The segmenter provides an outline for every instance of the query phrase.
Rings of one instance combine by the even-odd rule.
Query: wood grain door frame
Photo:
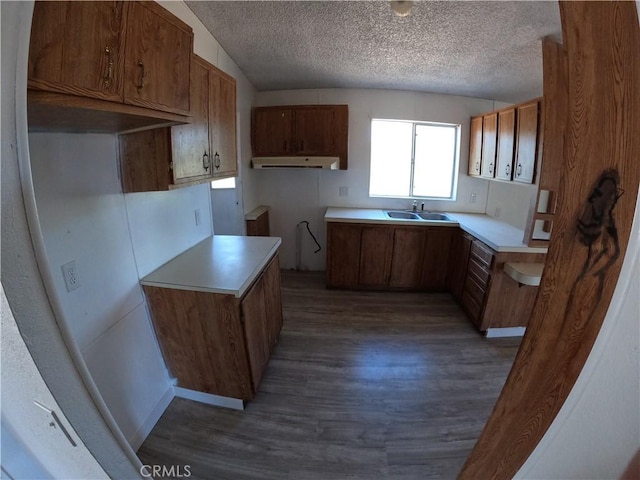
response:
[[[512,479],[546,433],[570,393],[599,333],[616,286],[631,233],[640,179],[640,79],[640,29],[635,2],[586,2],[560,1],[568,93],[567,98],[557,98],[565,109],[564,122],[566,129],[556,219],[541,283],[525,336],[503,390],[482,433],[459,475],[459,479]],[[559,133],[545,131],[545,136]]]

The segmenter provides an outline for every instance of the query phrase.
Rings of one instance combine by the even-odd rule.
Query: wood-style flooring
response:
[[[272,480],[397,479],[455,478],[480,433],[501,390],[521,339],[486,339],[479,335],[449,294],[359,292],[326,290],[323,274],[282,271],[284,327],[255,400],[240,412],[175,398],[137,453],[145,465],[190,465],[191,478],[221,480],[266,479]]]

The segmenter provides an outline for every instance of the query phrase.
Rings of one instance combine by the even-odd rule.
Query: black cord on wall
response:
[[[321,251],[321,247],[315,236],[313,234],[310,229],[309,222],[305,220],[297,224],[297,228],[298,227],[303,224],[305,224],[308,232],[316,244],[318,248],[313,252],[315,253],[319,253],[317,252]]]

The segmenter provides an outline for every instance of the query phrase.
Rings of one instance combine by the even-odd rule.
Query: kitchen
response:
[[[92,293],[95,297],[85,296],[78,311],[82,314],[91,306],[106,310],[117,304],[120,311],[108,313],[107,317],[119,319],[126,317],[140,305],[135,289],[139,276],[152,270],[154,261],[161,264],[208,235],[207,215],[202,225],[193,223],[193,204],[205,210],[211,209],[207,191],[203,186],[172,192],[172,198],[162,194],[134,194],[125,198],[108,195],[111,190],[118,187],[115,165],[108,159],[116,156],[114,139],[87,136],[86,141],[73,138],[73,147],[69,149],[69,138],[48,138],[47,134],[35,134],[30,138],[33,161],[37,163],[39,154],[52,151],[56,141],[64,144],[65,154],[44,163],[40,168],[51,168],[34,172],[34,181],[43,187],[37,190],[44,200],[41,220],[44,227],[62,239],[73,238],[77,243],[78,263],[85,294]],[[362,169],[366,168],[366,158],[350,155],[350,166],[343,178],[335,177],[336,172],[314,171],[310,172],[252,171],[248,169],[250,147],[245,134],[240,149],[240,184],[245,212],[260,204],[271,205],[274,232],[282,232],[284,244],[293,245],[294,224],[305,218],[310,219],[322,245],[326,244],[323,237],[322,216],[326,205],[343,206],[345,201],[335,197],[341,186],[350,186],[350,199],[358,198],[358,192],[366,196],[366,175],[363,180]],[[447,120],[464,125],[470,116],[492,110],[493,102],[462,98],[451,102],[441,96],[400,92],[336,91],[317,90],[288,95],[286,103],[348,103],[351,115],[350,134],[351,150],[367,151],[366,114],[356,115],[358,111],[366,111],[370,107],[373,115],[392,116],[395,108],[402,117],[419,105],[425,111],[454,111]],[[477,192],[468,189],[473,180],[461,175],[458,198],[465,203],[472,193],[478,193],[477,211],[483,211],[484,202],[498,202],[501,188],[492,184]],[[249,87],[238,73],[239,131],[248,132],[250,100],[240,93]],[[67,211],[68,206],[53,208],[60,200],[46,184],[52,180],[64,188],[67,195],[87,200]],[[131,233],[133,246],[128,248],[122,264],[110,265],[108,253],[126,243],[127,229]],[[110,293],[114,297],[104,300],[103,282],[94,279],[95,271],[114,279],[121,289]],[[131,326],[136,332],[110,332],[125,337],[140,335],[134,342],[137,346],[150,344],[142,338],[151,331],[136,330],[141,324],[134,321]],[[68,261],[58,257],[69,257],[64,251],[55,251],[58,245],[54,242],[49,252],[55,269]],[[105,346],[96,344],[90,334],[79,332],[85,336],[83,344],[86,349],[107,349],[108,342],[119,341],[107,338]],[[322,268],[322,256],[315,256],[307,250],[304,261],[310,269]],[[294,266],[294,250],[282,250],[283,268]],[[235,74],[235,68],[220,49],[218,65]],[[86,157],[100,159],[101,152],[109,152],[103,162],[88,163],[80,161]],[[284,103],[284,93],[276,92],[267,104]],[[390,208],[407,208],[407,203],[390,204],[381,200],[378,205]],[[104,222],[121,227],[109,229],[108,236],[98,227]],[[97,199],[86,193],[95,189],[106,194]],[[177,5],[167,4],[168,8],[180,10],[185,17],[191,14]],[[131,386],[151,393],[149,385],[135,385]],[[56,226],[66,224],[74,227],[56,232]],[[292,206],[291,198],[300,198],[300,208]],[[64,171],[74,171],[74,178],[65,178]],[[529,197],[516,201],[528,207]],[[376,104],[386,108],[379,114],[375,110]],[[70,300],[61,295],[65,310]],[[502,210],[503,218],[512,216],[511,212]],[[112,390],[115,397],[128,392]],[[256,94],[256,105],[261,103],[260,94]],[[96,364],[100,364],[100,353],[96,353]],[[131,271],[132,265],[138,265],[138,272]],[[460,151],[466,151],[463,140]],[[506,204],[515,205],[511,198]],[[206,56],[201,46],[200,54]],[[521,215],[514,216],[521,222]]]

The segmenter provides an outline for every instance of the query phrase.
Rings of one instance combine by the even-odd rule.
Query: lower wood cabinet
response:
[[[331,288],[354,288],[390,290],[425,290],[436,291],[446,289],[446,276],[451,240],[456,229],[449,227],[432,227],[392,226],[365,224],[327,223],[327,286]]]
[[[221,294],[147,286],[143,286],[149,306],[155,330],[168,368],[180,387],[197,391],[245,400],[250,400],[254,398],[282,326],[282,316],[279,263],[277,253],[252,286],[242,298]]]

